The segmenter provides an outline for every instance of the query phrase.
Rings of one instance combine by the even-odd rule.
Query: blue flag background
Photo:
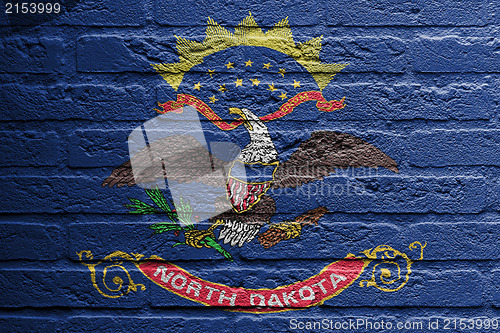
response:
[[[0,14],[1,142],[0,176],[3,186],[0,207],[0,288],[0,331],[5,332],[246,332],[315,331],[364,332],[405,330],[414,332],[449,331],[491,332],[500,322],[500,200],[500,165],[498,16],[499,5],[486,1],[329,1],[112,1],[62,0],[60,13],[6,13],[7,0]],[[166,220],[166,216],[130,214],[130,198],[153,204],[142,187],[101,187],[114,168],[129,160],[127,139],[131,131],[157,115],[158,104],[176,100],[177,94],[191,94],[210,106],[224,121],[231,122],[228,107],[248,107],[261,117],[271,113],[299,92],[321,90],[308,71],[288,55],[262,47],[237,46],[206,56],[203,62],[191,68],[176,91],[157,72],[151,64],[179,62],[175,36],[202,42],[209,17],[231,32],[250,13],[265,32],[287,17],[296,44],[322,35],[321,62],[347,64],[321,92],[327,101],[345,99],[346,107],[332,112],[320,112],[313,101],[303,103],[287,116],[265,123],[283,162],[316,130],[344,132],[363,139],[397,161],[399,172],[367,168],[340,170],[321,182],[311,183],[274,196],[277,209],[270,222],[290,221],[306,211],[323,205],[330,211],[315,224],[304,227],[300,237],[287,240],[265,250],[257,240],[238,248],[222,245],[236,260],[228,261],[213,249],[171,245],[184,239],[172,232],[153,236],[152,224]],[[406,285],[390,293],[358,282],[371,279],[376,259],[351,286],[323,303],[302,310],[263,314],[224,311],[185,299],[149,281],[129,258],[107,269],[109,276],[119,276],[125,289],[134,284],[145,285],[117,298],[104,297],[94,285],[88,266],[117,251],[149,257],[157,255],[202,279],[227,286],[247,288],[275,288],[308,279],[330,263],[385,244],[414,258]],[[249,141],[244,126],[224,132],[200,115],[207,141],[229,141],[244,147]],[[420,250],[407,248],[415,241],[427,244],[419,261]],[[108,287],[119,289],[120,281],[110,278]],[[95,282],[104,290],[101,274]],[[406,261],[402,259],[400,268],[406,273]],[[92,251],[92,259],[80,251]]]

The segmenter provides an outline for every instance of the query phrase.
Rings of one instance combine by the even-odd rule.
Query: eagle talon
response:
[[[210,248],[205,242],[202,246],[202,242],[206,237],[210,237],[215,238],[213,231],[209,230],[201,230],[195,229],[193,230],[189,230],[185,232],[185,243],[189,246],[200,249],[204,246]]]

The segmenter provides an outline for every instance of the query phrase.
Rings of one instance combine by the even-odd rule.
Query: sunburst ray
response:
[[[167,63],[151,64],[157,71],[170,85],[176,92],[184,77],[185,73],[195,66],[202,63],[205,57],[231,47],[240,46],[246,46],[265,47],[282,53],[291,57],[304,67],[312,76],[318,85],[319,89],[323,90],[335,75],[348,65],[340,63],[324,63],[320,61],[319,56],[322,46],[322,36],[313,38],[305,42],[296,44],[293,37],[287,18],[283,19],[266,32],[263,32],[255,20],[251,13],[236,26],[234,33],[223,27],[211,18],[208,18],[204,42],[199,42],[176,36],[179,62],[175,63]]]

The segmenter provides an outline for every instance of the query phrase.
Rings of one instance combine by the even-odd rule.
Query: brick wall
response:
[[[399,322],[446,318],[498,318],[500,314],[500,210],[499,25],[500,5],[488,0],[402,2],[393,0],[283,1],[113,1],[63,0],[63,13],[36,17],[0,13],[1,142],[0,177],[3,185],[0,206],[0,290],[0,331],[5,332],[129,332],[133,331],[232,332],[292,330],[289,320],[310,321],[362,318]],[[156,115],[153,108],[167,96],[174,99],[175,93],[149,64],[177,61],[174,35],[202,40],[208,16],[230,30],[250,12],[265,30],[287,16],[296,41],[324,35],[321,61],[350,63],[322,92],[327,99],[346,97],[346,107],[323,118],[282,120],[280,147],[287,147],[287,138],[305,136],[311,127],[338,131],[361,137],[398,161],[399,174],[384,172],[354,179],[368,191],[367,195],[337,198],[296,196],[279,201],[278,220],[298,215],[309,203],[327,204],[329,212],[310,233],[282,251],[263,251],[256,246],[236,249],[237,263],[226,262],[211,252],[186,249],[171,250],[166,238],[150,236],[153,217],[131,216],[123,206],[127,197],[145,199],[142,188],[101,188],[102,180],[128,157],[127,138],[130,131]],[[117,250],[161,256],[202,277],[235,286],[251,286],[248,279],[256,277],[268,288],[288,284],[313,274],[334,259],[384,244],[403,251],[413,241],[427,242],[423,260],[414,264],[408,285],[390,294],[355,284],[323,305],[304,310],[262,315],[228,312],[193,303],[157,287],[131,266],[129,270],[135,282],[145,284],[147,288],[116,299],[102,297],[91,284],[89,270],[78,261],[77,251],[91,250],[97,259]]]

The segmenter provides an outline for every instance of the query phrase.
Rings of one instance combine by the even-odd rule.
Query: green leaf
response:
[[[172,213],[172,210],[166,199],[161,191],[157,188],[153,189],[147,189],[145,190],[148,195],[155,204],[164,211],[168,213]]]
[[[149,226],[149,228],[155,230],[154,234],[159,234],[168,231],[173,231],[171,230],[178,231],[182,230],[182,228],[177,224],[175,224],[167,222],[163,222],[161,223],[157,223],[153,225]]]
[[[211,237],[206,237],[201,243],[205,243],[209,246],[213,248],[223,255],[224,257],[230,261],[234,261],[234,260],[231,254],[228,252],[218,243]]]
[[[193,229],[194,225],[192,221],[192,214],[193,210],[189,203],[190,202],[185,202],[182,197],[180,197],[179,204],[179,206],[177,210],[177,215],[179,220],[185,224],[188,228]]]
[[[162,229],[167,227],[171,227],[174,226],[180,228],[180,226],[173,224],[169,222],[162,222],[154,224],[148,227],[151,229]]]
[[[127,208],[132,209],[129,213],[134,214],[151,214],[160,213],[160,211],[159,211],[152,206],[147,204],[146,203],[136,199],[130,198],[129,199],[132,203],[133,204],[123,205]]]

